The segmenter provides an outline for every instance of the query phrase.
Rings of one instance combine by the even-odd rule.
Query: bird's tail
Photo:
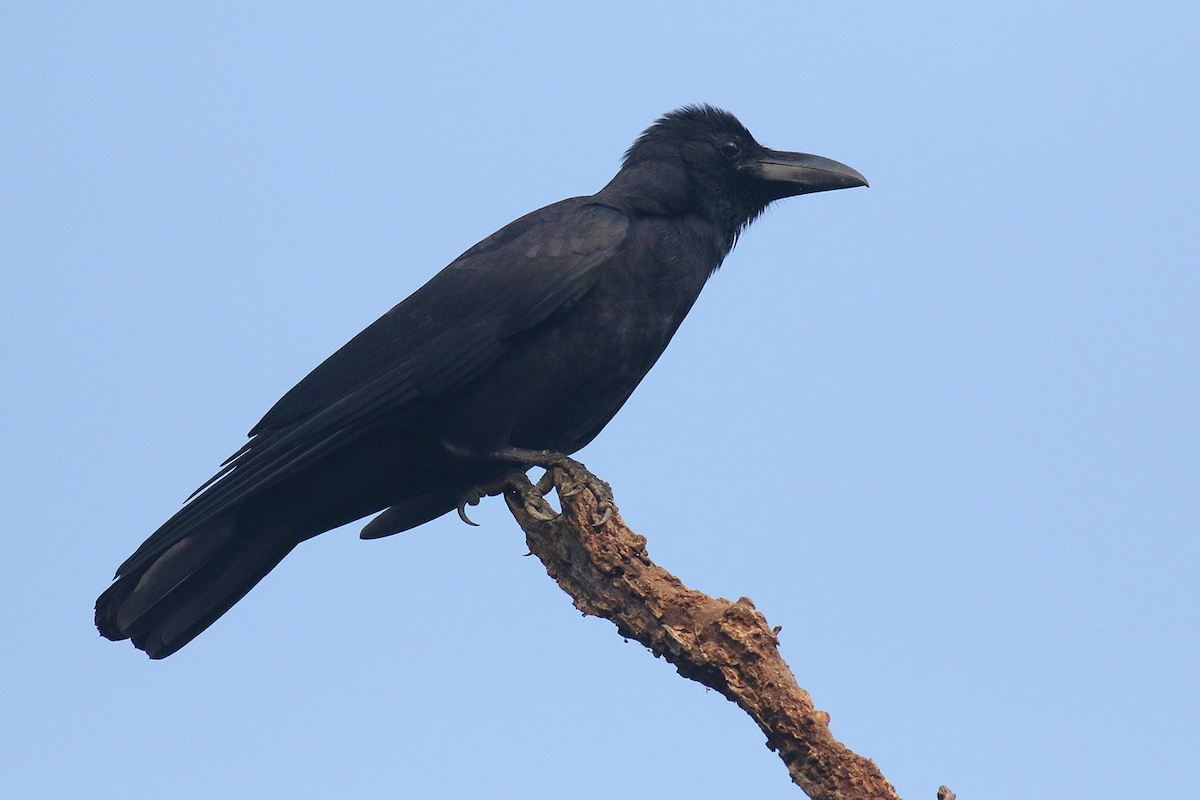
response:
[[[153,659],[165,658],[187,644],[235,604],[294,548],[300,539],[292,531],[256,531],[254,536],[239,535],[235,514],[228,513],[209,520],[156,556],[122,576],[97,599],[95,621],[101,634],[112,641],[129,639]]]

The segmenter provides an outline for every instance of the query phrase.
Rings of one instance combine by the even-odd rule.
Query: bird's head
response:
[[[643,132],[626,153],[621,171],[607,188],[639,196],[654,213],[678,213],[703,209],[734,236],[775,200],[801,194],[868,185],[866,179],[855,170],[834,160],[808,154],[773,150],[760,145],[749,132],[731,113],[706,105],[693,105],[668,113]]]

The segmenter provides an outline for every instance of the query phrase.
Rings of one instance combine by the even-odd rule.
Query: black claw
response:
[[[468,500],[464,498],[462,502],[458,505],[457,511],[459,516],[462,521],[471,526],[479,527],[479,524],[473,521],[467,516],[466,507],[468,504]],[[471,505],[475,505],[477,503],[470,503]]]
[[[537,507],[534,502],[526,502],[524,506],[526,512],[536,519],[543,521],[550,521],[558,518],[561,515],[553,511],[547,512]],[[543,500],[544,503],[544,498],[537,498]]]
[[[524,511],[538,521],[551,521],[562,516],[545,501],[545,494],[556,487],[561,499],[573,498],[587,488],[595,495],[601,518],[591,524],[598,529],[608,523],[613,515],[613,501],[610,487],[587,470],[584,465],[562,454],[510,448],[493,454],[494,458],[516,462],[526,466],[540,466],[546,470],[536,484],[532,484],[522,471],[516,471],[484,486],[477,487],[467,492],[458,506],[459,517],[468,525],[479,526],[466,515],[466,505],[476,505],[481,498],[511,491],[520,497]],[[554,469],[559,467],[565,473],[562,485],[556,484]]]

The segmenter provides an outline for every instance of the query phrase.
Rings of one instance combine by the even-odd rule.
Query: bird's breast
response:
[[[651,239],[650,246],[638,248],[638,258],[628,258],[608,267],[579,302],[513,338],[504,357],[457,400],[448,418],[444,439],[458,447],[482,454],[507,446],[572,453],[587,444],[618,411],[664,351],[720,258],[710,252],[705,259],[669,246],[670,242]]]

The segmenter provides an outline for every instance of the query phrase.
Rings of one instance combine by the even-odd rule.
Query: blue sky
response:
[[[633,138],[662,112],[706,101],[732,110],[765,145],[834,157],[865,173],[873,187],[785,200],[752,226],[709,286],[656,369],[581,460],[613,485],[622,513],[659,563],[708,594],[750,598],[782,632],[782,652],[843,743],[876,761],[905,798],[930,797],[945,782],[964,798],[1190,796],[1200,744],[1200,422],[1200,57],[1197,6],[1183,3],[823,4],[750,2],[428,7],[354,3],[10,4],[0,11],[1,499],[8,513],[0,596],[8,621],[0,663],[0,795],[24,798],[169,798],[800,797],[749,718],[596,619],[583,619],[525,550],[520,531],[495,499],[472,512],[479,529],[448,517],[396,538],[360,543],[355,526],[307,542],[206,634],[165,662],[96,636],[90,607],[118,564],[233,452],[265,410],[312,367],[473,243],[527,210],[602,187]]]

